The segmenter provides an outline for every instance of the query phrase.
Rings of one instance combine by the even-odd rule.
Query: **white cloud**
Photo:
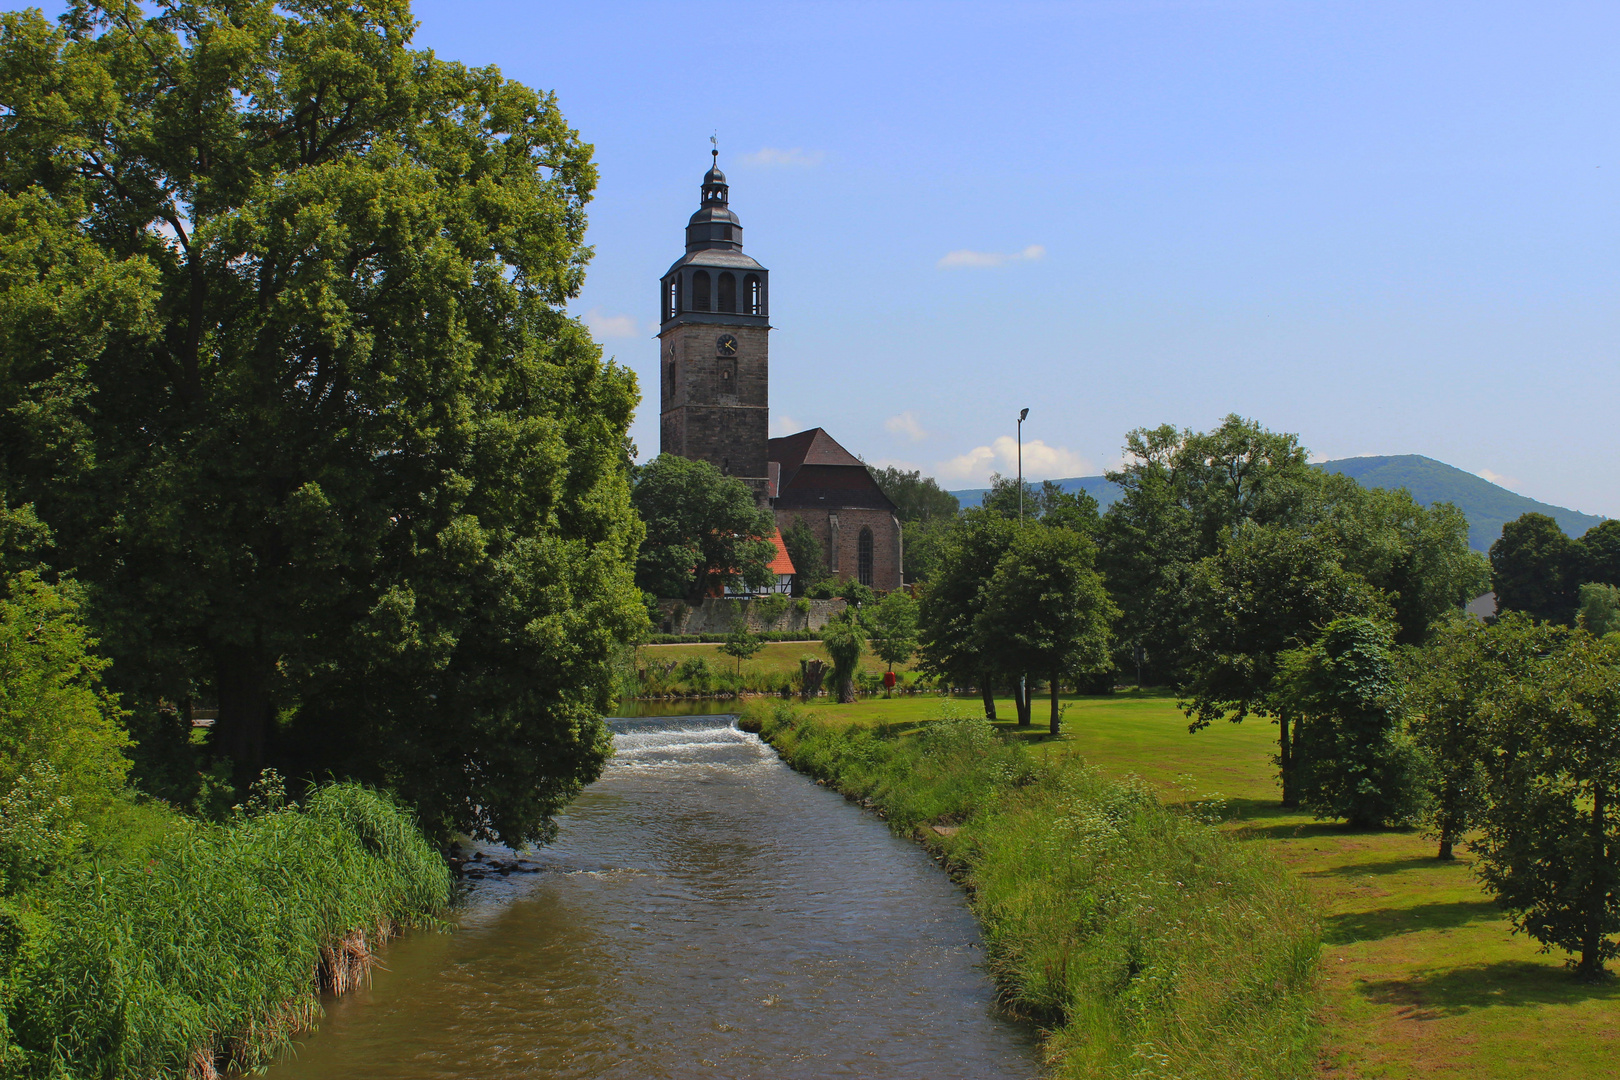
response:
[[[778,414],[770,421],[768,435],[774,438],[793,434],[803,429],[796,420],[785,414]]]
[[[769,147],[765,147],[756,151],[742,155],[741,160],[745,165],[768,167],[812,167],[820,164],[825,157],[822,151],[806,151],[801,148],[784,149]]]
[[[984,482],[993,471],[1009,476],[1016,475],[1018,464],[1018,443],[1013,436],[1000,436],[989,445],[977,447],[966,453],[936,466],[937,474],[946,479],[968,482]],[[1026,440],[1023,445],[1023,472],[1026,480],[1034,478],[1063,478],[1094,474],[1098,471],[1090,461],[1066,448],[1049,446],[1041,440]]]
[[[634,315],[606,315],[600,307],[592,309],[583,316],[583,320],[595,339],[628,338],[637,337],[643,332]]]
[[[912,410],[907,410],[898,415],[889,418],[884,422],[885,429],[893,433],[904,434],[914,441],[920,441],[927,438],[928,434],[921,426]]]
[[[1516,488],[1519,482],[1516,478],[1497,473],[1489,469],[1482,469],[1476,474],[1488,481],[1499,486],[1510,489]]]
[[[1032,261],[1042,259],[1046,252],[1044,246],[1036,244],[1028,246],[1020,251],[1008,253],[996,252],[980,252],[964,249],[949,252],[938,261],[937,266],[943,269],[974,268],[994,268],[1016,261]]]

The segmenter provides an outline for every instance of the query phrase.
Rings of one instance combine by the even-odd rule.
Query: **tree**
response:
[[[750,629],[745,619],[738,618],[732,630],[720,647],[721,652],[736,659],[737,663],[736,672],[740,678],[740,665],[743,660],[750,658],[764,648],[765,641]]]
[[[1577,624],[1595,636],[1601,637],[1612,632],[1620,631],[1620,586],[1593,582],[1581,585],[1579,591],[1579,605]]]
[[[941,489],[933,477],[922,477],[919,470],[905,471],[895,467],[875,468],[868,466],[868,470],[883,492],[896,505],[896,515],[903,524],[941,520],[954,520],[961,508],[956,496]]]
[[[1507,614],[1493,626],[1459,615],[1412,659],[1410,687],[1411,733],[1426,757],[1426,820],[1429,832],[1438,842],[1437,859],[1451,861],[1455,844],[1480,824],[1488,804],[1487,758],[1491,752],[1487,727],[1492,704],[1512,686],[1528,677],[1535,657],[1549,646],[1549,627],[1537,625],[1521,614]]]
[[[1358,829],[1407,823],[1418,810],[1418,756],[1402,729],[1401,687],[1393,652],[1393,635],[1387,627],[1368,618],[1351,616],[1331,620],[1312,644],[1279,657],[1278,712],[1290,714],[1296,721],[1298,802],[1321,818],[1342,818]]]
[[[1501,536],[1490,548],[1491,576],[1498,612],[1521,611],[1539,619],[1560,624],[1570,624],[1575,613],[1583,552],[1580,545],[1566,535],[1551,516],[1532,512],[1506,523]]]
[[[1068,528],[1089,535],[1094,535],[1100,519],[1097,500],[1085,491],[1066,491],[1050,480],[1045,480],[1038,488],[1030,481],[1023,481],[1022,517],[1024,521],[1038,521],[1044,524]],[[991,485],[981,498],[981,509],[1015,521],[1021,518],[1018,480],[994,474],[991,478]]]
[[[680,597],[693,604],[737,578],[755,589],[775,581],[769,567],[776,549],[769,539],[776,529],[771,512],[759,508],[752,492],[738,478],[725,476],[711,463],[663,453],[639,470],[631,500],[646,525],[647,535],[638,555],[635,572],[639,586],[665,597]]]
[[[839,704],[849,703],[855,700],[853,680],[866,644],[865,633],[854,612],[848,609],[835,615],[823,630],[822,642],[833,663],[833,675]]]
[[[888,670],[892,672],[895,664],[909,661],[915,652],[918,644],[919,634],[917,601],[901,589],[888,593],[879,603],[871,622],[871,637],[875,653],[888,664]]]
[[[1620,587],[1620,519],[1608,519],[1589,529],[1577,541],[1582,549],[1584,568],[1580,580]]]
[[[1060,733],[1059,686],[1067,674],[1108,669],[1111,665],[1109,626],[1116,612],[1095,569],[1095,547],[1085,536],[1066,528],[1030,525],[1019,530],[1007,551],[1001,556],[987,585],[984,604],[973,625],[980,649],[997,668],[1011,672],[1034,672],[1047,678],[1051,700],[1050,729],[1052,735]],[[1019,724],[1029,724],[1031,708],[1027,693],[1019,695]]]
[[[919,599],[919,635],[922,670],[960,685],[975,683],[980,687],[987,719],[996,719],[993,691],[994,681],[1002,673],[992,669],[991,660],[982,653],[975,623],[986,599],[985,587],[1003,554],[1012,546],[1017,524],[982,510],[970,510],[942,551],[939,569]]]
[[[1277,526],[1250,525],[1235,530],[1220,552],[1202,560],[1188,574],[1187,609],[1189,613],[1188,680],[1181,706],[1191,720],[1188,730],[1197,732],[1219,718],[1241,723],[1250,714],[1272,717],[1279,726],[1279,763],[1284,807],[1299,806],[1294,742],[1287,697],[1279,695],[1280,654],[1309,644],[1336,617],[1352,614],[1387,619],[1388,607],[1366,581],[1341,567],[1334,552],[1313,536]]]
[[[113,662],[107,678],[132,707],[215,698],[214,744],[250,774],[273,752],[291,773],[339,773],[393,786],[414,800],[428,828],[523,841],[548,835],[551,815],[604,765],[610,740],[598,717],[611,701],[611,655],[645,623],[629,572],[643,532],[629,507],[625,437],[637,394],[631,373],[609,363],[565,308],[584,276],[584,207],[596,180],[590,154],[547,95],[408,47],[414,26],[405,4],[313,5],[233,0],[209,7],[162,2],[149,20],[135,6],[76,2],[54,27],[35,9],[0,18],[0,216],[13,225],[0,303],[8,350],[37,316],[47,345],[0,373],[0,435],[13,496],[32,503],[56,536],[55,563],[74,566],[92,592],[91,620]]]
[[[904,531],[904,567],[907,580],[911,582],[924,583],[932,580],[940,565],[944,547],[959,523],[957,518],[938,517],[923,521],[906,523]]]
[[[1575,972],[1588,981],[1604,976],[1604,962],[1620,954],[1615,936],[1620,930],[1620,825],[1613,804],[1620,787],[1620,640],[1558,629],[1548,632],[1552,644],[1532,662],[1529,676],[1501,693],[1491,710],[1492,752],[1487,758],[1492,796],[1477,843],[1481,879],[1513,919],[1515,929],[1531,935],[1545,950],[1557,948],[1579,956]]]
[[[789,528],[782,533],[783,542],[795,569],[793,588],[796,595],[803,595],[811,588],[831,577],[821,545],[814,532],[801,517],[796,516]]]

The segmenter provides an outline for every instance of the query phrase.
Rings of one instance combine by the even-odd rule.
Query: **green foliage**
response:
[[[886,595],[878,605],[871,622],[871,638],[874,652],[893,670],[894,665],[908,662],[916,650],[918,642],[918,604],[910,595],[902,590],[896,590]]]
[[[1505,524],[1501,536],[1490,548],[1491,576],[1498,612],[1521,611],[1535,618],[1561,624],[1570,624],[1575,614],[1584,553],[1579,543],[1566,536],[1553,518],[1540,513],[1528,513]]]
[[[976,634],[976,621],[986,602],[985,587],[1002,556],[1010,549],[1018,529],[1016,523],[981,510],[968,512],[943,551],[939,569],[919,600],[921,668],[929,674],[958,685],[981,683],[995,674]]]
[[[940,488],[933,477],[922,477],[919,470],[904,471],[896,467],[876,468],[868,466],[868,470],[883,492],[896,505],[896,517],[907,526],[915,523],[954,519],[961,505],[956,497]],[[909,527],[905,533],[910,536]]]
[[[1161,1076],[1289,1080],[1311,1069],[1313,986],[1319,936],[1308,896],[1258,845],[1236,842],[1197,816],[1165,808],[1141,785],[1113,783],[1075,757],[1036,761],[1021,741],[1005,740],[985,720],[964,718],[947,702],[940,717],[909,738],[887,727],[822,725],[786,703],[760,704],[756,715],[763,734],[793,766],[853,796],[871,800],[903,836],[928,823],[956,826],[952,835],[924,834],[966,878],[990,955],[989,966],[1013,1011],[1041,1019],[1050,1034],[1046,1052],[1060,1075],[1105,1078]]]
[[[876,594],[873,589],[854,578],[849,578],[838,583],[834,596],[845,600],[851,607],[860,608],[874,604],[876,600]]]
[[[1575,954],[1577,974],[1592,980],[1603,975],[1605,962],[1620,954],[1620,840],[1620,817],[1614,810],[1620,790],[1620,638],[1598,639],[1581,632],[1512,625],[1492,630],[1536,647],[1523,678],[1502,679],[1487,712],[1494,752],[1487,757],[1491,796],[1480,838],[1475,843],[1481,879],[1513,917],[1515,927],[1549,948]]]
[[[116,699],[100,685],[107,661],[93,653],[94,642],[81,617],[81,590],[69,580],[50,586],[30,570],[5,579],[0,600],[0,797],[27,774],[37,784],[49,779],[50,798],[64,797],[84,814],[109,801],[121,788],[130,763],[121,752],[128,743]]]
[[[1382,600],[1363,578],[1342,568],[1333,551],[1312,536],[1285,527],[1249,525],[1237,530],[1217,554],[1201,560],[1188,574],[1189,652],[1193,662],[1183,704],[1195,732],[1222,717],[1238,723],[1252,713],[1279,720],[1279,758],[1284,806],[1297,806],[1296,771],[1285,698],[1277,695],[1282,653],[1311,643],[1320,627],[1341,615],[1388,616]]]
[[[202,1062],[243,1069],[262,1066],[320,1011],[317,993],[348,973],[332,966],[352,948],[363,950],[397,926],[420,924],[450,902],[451,884],[446,865],[402,809],[383,796],[351,784],[318,789],[303,808],[273,806],[274,797],[262,798],[226,826],[180,825],[140,861],[60,873],[30,891],[6,929],[16,935],[9,960],[5,1021],[13,1046],[5,1075],[26,1078],[69,1075],[185,1077]]]
[[[1580,585],[1577,624],[1592,634],[1600,637],[1620,630],[1620,586],[1592,582]]]
[[[638,471],[632,500],[648,531],[637,559],[637,579],[641,587],[665,597],[683,597],[693,602],[738,578],[753,589],[763,587],[775,580],[768,567],[776,552],[769,538],[776,529],[771,513],[758,507],[752,491],[737,478],[725,476],[711,463],[663,453]]]
[[[1579,542],[1583,550],[1584,564],[1582,580],[1620,587],[1620,519],[1608,519],[1596,525],[1580,535]]]
[[[801,598],[793,601],[793,609],[798,613],[802,615],[808,615],[811,610],[811,605],[808,599]]]
[[[54,566],[72,566],[90,589],[110,683],[133,709],[217,697],[216,747],[249,776],[268,753],[300,773],[349,775],[407,791],[437,834],[461,828],[518,842],[548,834],[551,814],[601,768],[609,743],[596,718],[612,699],[611,655],[645,626],[630,570],[643,531],[630,508],[625,435],[637,395],[633,375],[608,362],[564,307],[583,282],[585,206],[597,178],[590,154],[548,95],[412,48],[409,5],[281,5],[252,0],[223,6],[139,8],[77,4],[54,26],[35,9],[0,18],[0,355],[0,440],[9,499],[31,503],[55,536]]]
[[[774,593],[769,595],[753,600],[753,609],[758,616],[761,622],[768,626],[777,622],[787,611],[791,602],[788,596],[782,593]]]
[[[903,532],[904,554],[904,569],[907,580],[913,582],[928,582],[934,577],[940,565],[944,547],[959,523],[959,519],[953,516],[933,518],[905,523]]]
[[[47,760],[36,760],[0,794],[0,897],[23,888],[67,864],[84,842],[86,828],[56,771]]]
[[[1456,618],[1410,660],[1410,732],[1425,756],[1426,820],[1429,834],[1438,841],[1438,859],[1453,859],[1453,846],[1480,824],[1488,804],[1487,761],[1491,745],[1486,726],[1490,705],[1514,682],[1528,675],[1526,650],[1535,650],[1534,635],[1521,616],[1508,616],[1494,628],[1464,615]]]
[[[1360,616],[1334,619],[1308,647],[1281,655],[1277,709],[1295,718],[1299,803],[1321,818],[1341,818],[1360,828],[1407,824],[1417,812],[1420,793],[1418,754],[1402,728],[1401,684],[1393,652],[1393,636],[1385,626]]]
[[[741,662],[752,657],[764,648],[765,642],[748,627],[746,620],[738,618],[732,631],[720,646],[721,652],[736,659],[739,676]]]
[[[1028,480],[1023,483],[1022,521],[1037,521],[1050,526],[1066,528],[1088,535],[1095,535],[1100,522],[1097,500],[1086,491],[1066,491],[1048,479],[1038,487]],[[1017,479],[994,474],[991,478],[991,487],[981,496],[981,507],[986,512],[1015,521],[1020,519],[1020,493]]]
[[[678,677],[696,690],[708,690],[715,674],[707,658],[700,656],[689,656],[683,660],[677,670]]]
[[[1020,527],[985,585],[983,606],[974,619],[973,631],[979,650],[991,668],[1014,678],[1028,672],[1048,679],[1052,692],[1051,734],[1058,734],[1060,719],[1056,689],[1064,676],[1108,670],[1112,665],[1109,646],[1109,628],[1116,611],[1094,569],[1095,546],[1083,533],[1042,524]],[[1029,722],[1028,699],[1020,701],[1020,723]]]
[[[831,572],[827,565],[822,546],[814,532],[802,517],[796,516],[789,528],[782,532],[783,543],[795,568],[794,583],[796,591],[807,594],[813,589],[817,589],[831,578]]]
[[[833,663],[833,677],[839,703],[847,703],[854,700],[853,680],[861,656],[866,646],[866,635],[860,622],[853,611],[847,609],[833,617],[823,631],[822,642]]]

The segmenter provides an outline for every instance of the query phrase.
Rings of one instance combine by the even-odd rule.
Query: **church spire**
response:
[[[742,229],[738,217],[729,207],[729,187],[724,174],[718,167],[717,137],[711,137],[713,165],[703,177],[701,205],[688,222],[686,248],[688,252],[717,249],[741,251]]]

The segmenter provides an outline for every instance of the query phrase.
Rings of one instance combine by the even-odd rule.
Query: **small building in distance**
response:
[[[819,427],[777,439],[768,439],[769,375],[769,271],[742,251],[741,221],[729,205],[729,188],[714,151],[714,164],[703,179],[700,207],[686,225],[686,252],[660,280],[660,451],[710,463],[749,486],[762,504],[773,509],[779,534],[801,517],[820,539],[828,569],[839,579],[854,579],[882,592],[902,587],[904,545],[896,510],[862,463]]]

